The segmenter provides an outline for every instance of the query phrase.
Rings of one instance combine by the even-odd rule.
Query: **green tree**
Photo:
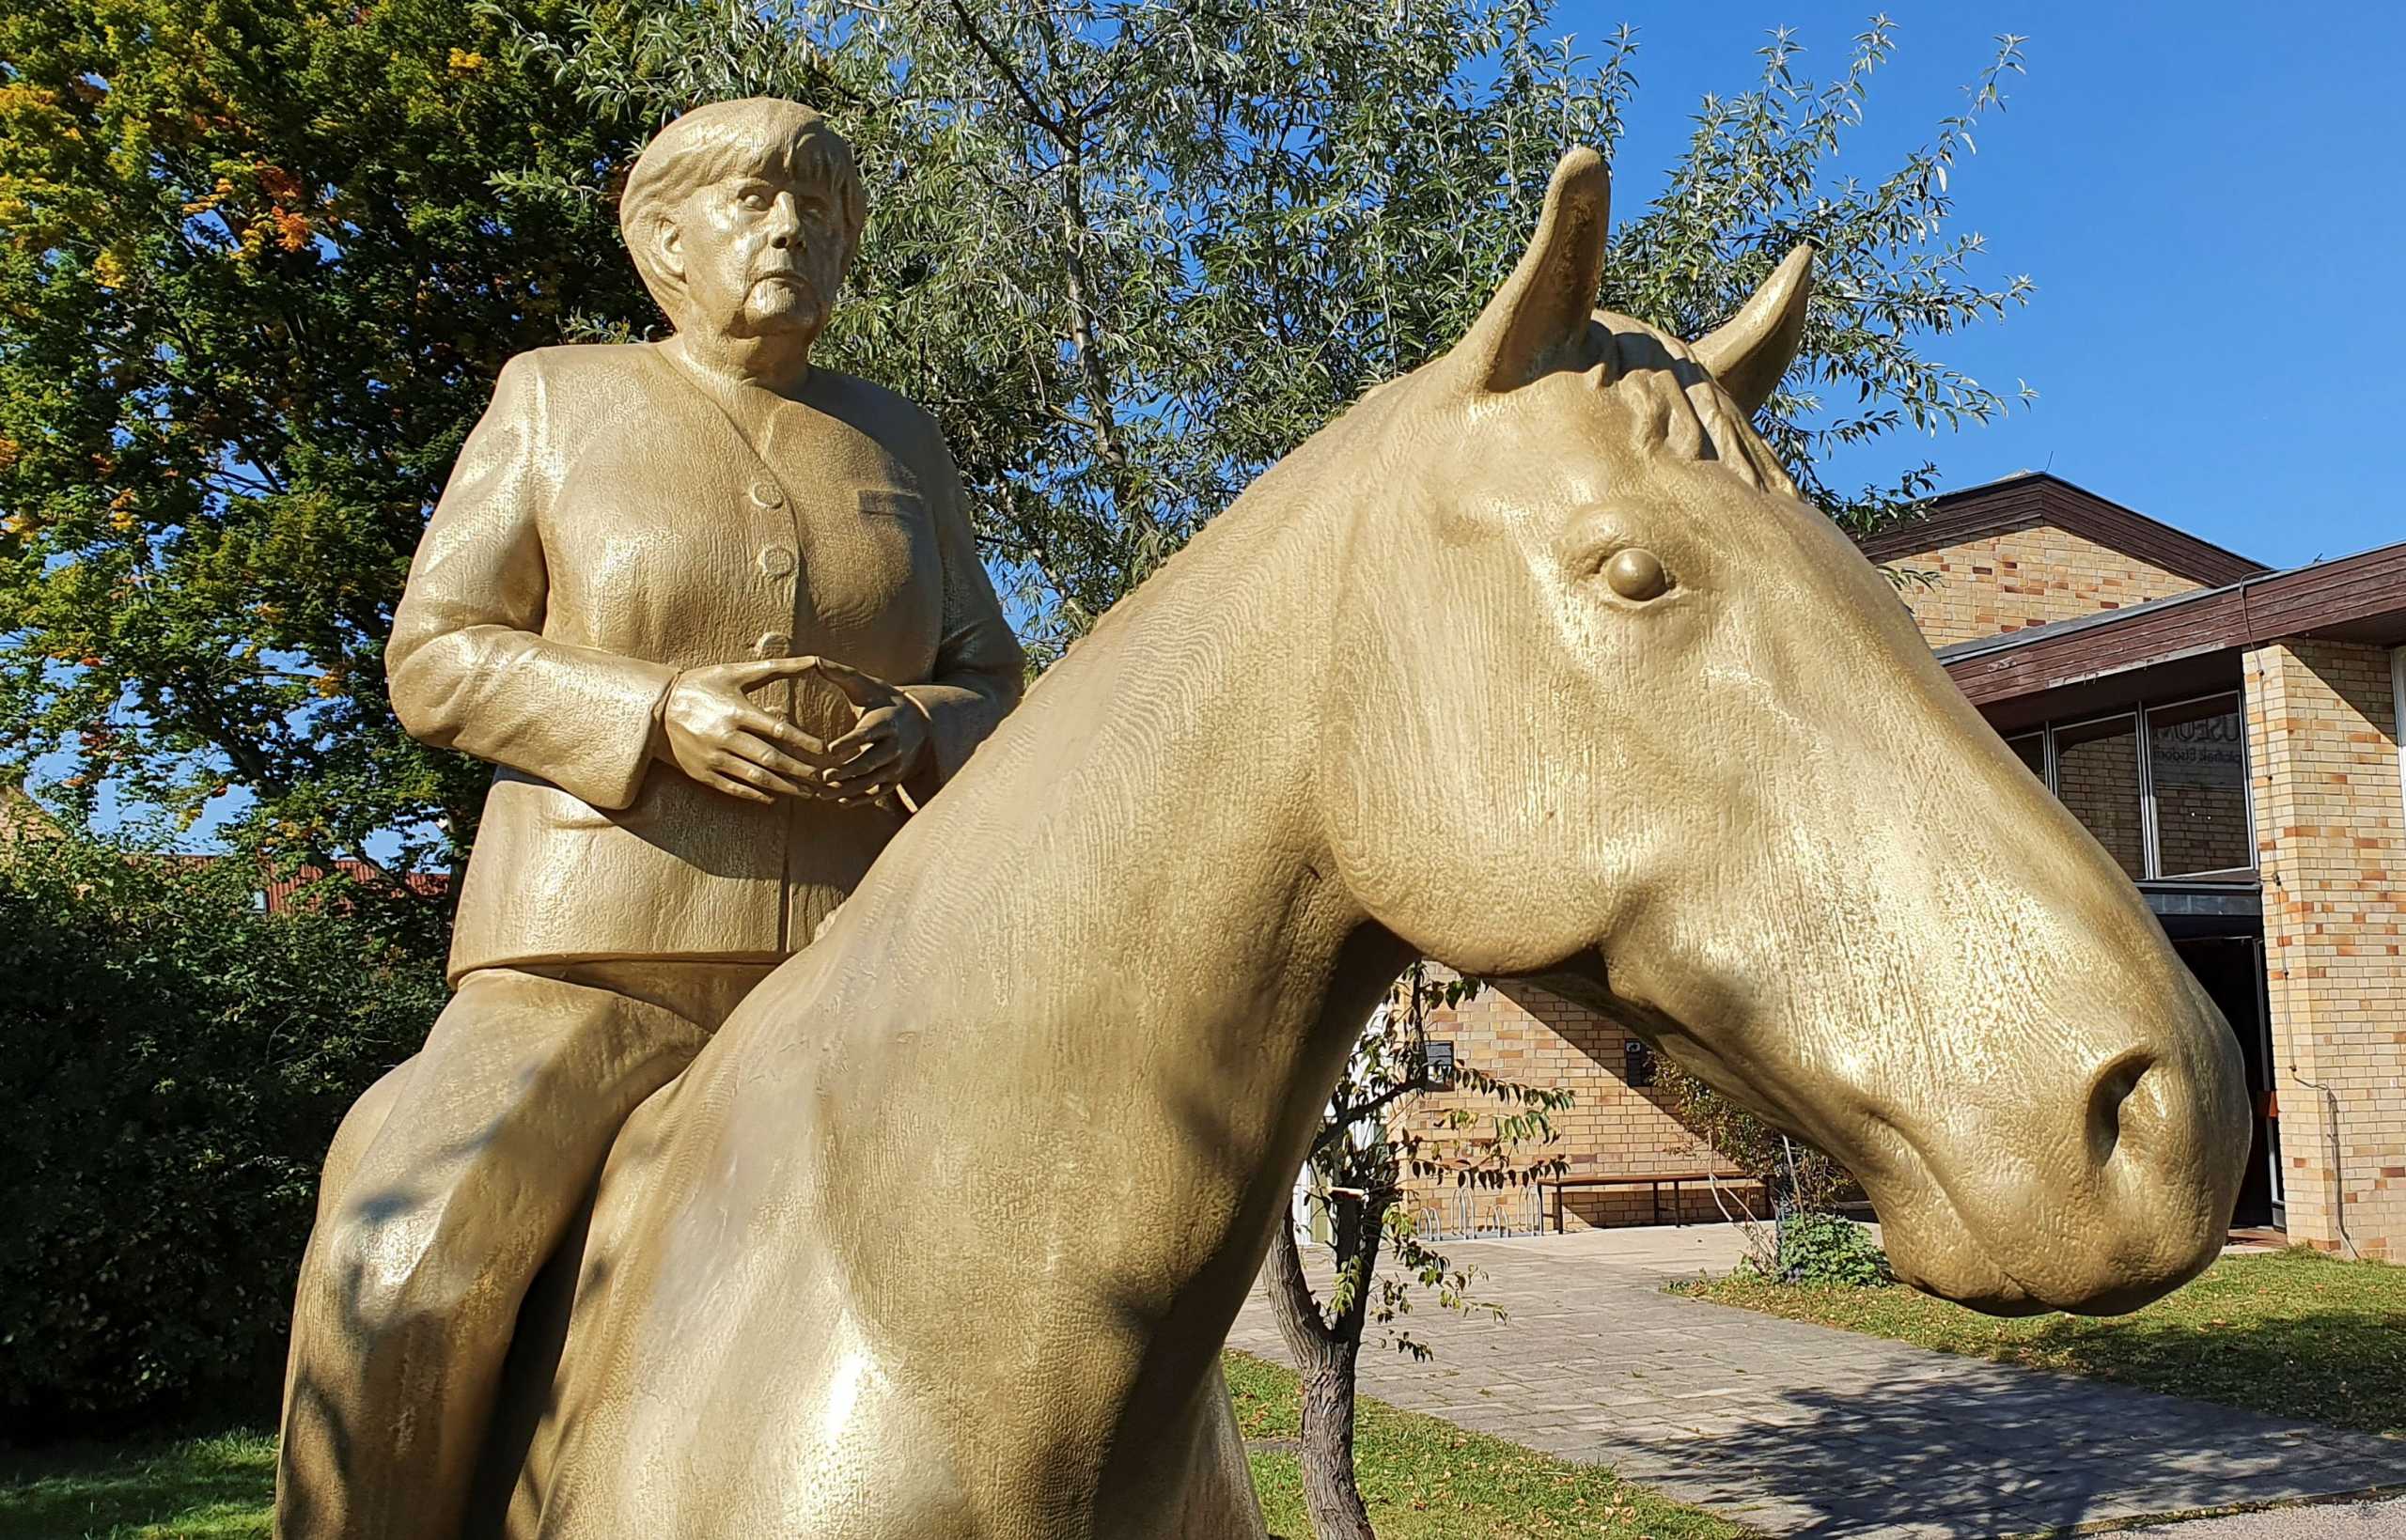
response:
[[[380,648],[416,533],[502,359],[531,345],[657,326],[613,229],[616,185],[643,136],[695,101],[767,90],[820,102],[860,145],[876,212],[829,355],[930,405],[951,434],[1039,659],[1055,654],[1256,474],[1361,393],[1452,341],[1517,252],[1557,150],[1573,139],[1613,148],[1634,88],[1635,39],[1623,31],[1588,61],[1551,36],[1552,0],[784,0],[724,7],[650,0],[567,8],[552,0],[33,0],[0,20],[0,752],[21,765],[63,752],[70,795],[118,794],[189,818],[229,788],[252,794],[261,833],[314,852],[352,850],[379,829],[408,833],[413,860],[455,861],[473,833],[482,770],[409,743],[384,704]],[[1824,278],[1800,363],[1763,424],[1827,509],[1854,522],[1890,518],[1929,484],[1929,467],[1844,492],[1811,479],[1826,446],[1988,417],[2007,403],[1926,352],[1930,338],[2003,311],[2024,288],[1976,275],[1977,237],[1949,232],[1947,177],[2017,59],[2011,39],[1929,143],[1869,182],[1831,166],[1895,35],[1875,20],[1829,86],[1802,79],[1792,39],[1772,39],[1755,89],[1708,101],[1661,197],[1622,217],[1605,300],[1683,333],[1723,317],[1795,240],[1822,245]]]
[[[573,316],[642,323],[651,311],[620,252],[609,210],[512,196],[491,183],[495,165],[562,172],[623,162],[630,147],[548,80],[509,64],[499,20],[446,0],[25,0],[0,12],[0,758],[69,757],[68,797],[89,804],[102,786],[188,822],[229,788],[256,797],[255,832],[301,852],[352,853],[376,830],[401,830],[438,863],[472,832],[485,775],[465,759],[425,752],[401,735],[386,703],[381,652],[412,551],[458,447],[510,353],[560,340]]]
[[[873,190],[870,226],[826,355],[928,404],[946,426],[1039,659],[1057,651],[1265,468],[1373,385],[1450,346],[1522,250],[1552,166],[1570,142],[1614,149],[1634,89],[1635,37],[1624,29],[1591,61],[1551,35],[1553,0],[778,0],[730,8],[634,0],[571,12],[566,27],[523,31],[521,43],[602,116],[644,132],[694,102],[757,92],[819,102],[853,140]],[[1724,320],[1799,240],[1821,247],[1821,278],[1802,352],[1760,424],[1823,508],[1867,527],[1901,515],[1931,483],[1930,466],[1843,492],[1815,474],[1832,446],[1989,418],[2008,403],[1924,351],[1929,337],[1997,315],[2026,295],[2024,280],[1983,281],[1977,235],[1948,233],[1948,175],[2020,60],[2010,37],[1929,143],[1868,183],[1832,166],[1896,38],[1884,18],[1857,37],[1840,77],[1824,86],[1799,74],[1799,45],[1784,33],[1765,46],[1756,89],[1707,101],[1660,196],[1619,222],[1603,302],[1688,336]],[[610,167],[513,183],[575,205],[607,201]]]
[[[214,1416],[264,1417],[274,1408],[295,1268],[314,1213],[318,1168],[337,1118],[366,1086],[419,1043],[445,997],[440,953],[390,894],[328,879],[273,913],[259,906],[261,870],[247,857],[193,858],[129,838],[98,836],[72,822],[0,840],[0,1022],[5,1024],[9,1066],[0,1087],[0,1438],[171,1417],[207,1408]]]
[[[1571,1093],[1498,1079],[1472,1066],[1455,1066],[1444,1085],[1435,1079],[1428,1049],[1428,1011],[1458,1004],[1480,991],[1479,981],[1433,976],[1417,962],[1398,982],[1356,1045],[1307,1159],[1307,1211],[1326,1224],[1334,1264],[1325,1299],[1316,1298],[1292,1223],[1282,1225],[1273,1240],[1265,1289],[1301,1378],[1301,1467],[1305,1501],[1319,1540],[1374,1540],[1353,1465],[1357,1366],[1367,1326],[1385,1327],[1398,1349],[1425,1360],[1430,1350],[1392,1323],[1410,1311],[1415,1291],[1430,1292],[1442,1308],[1503,1316],[1501,1308],[1472,1297],[1476,1269],[1456,1264],[1420,1233],[1404,1203],[1407,1180],[1432,1178],[1486,1190],[1520,1187],[1564,1169],[1559,1159],[1523,1159],[1523,1150],[1553,1141],[1551,1115],[1570,1106]],[[1402,1115],[1420,1096],[1440,1089],[1479,1096],[1494,1104],[1481,1113],[1455,1103],[1413,1126]],[[1471,1135],[1432,1143],[1429,1133]],[[1383,1253],[1394,1264],[1380,1273]]]

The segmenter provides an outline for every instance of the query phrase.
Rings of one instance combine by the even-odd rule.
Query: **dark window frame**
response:
[[[2135,720],[2142,876],[2134,880],[2151,882],[2243,882],[2260,880],[2252,765],[2244,689],[2224,688],[2159,700],[2142,700],[2111,709],[2042,723],[2005,736],[2008,748],[2035,737],[2041,740],[2044,770],[2040,778],[2050,793],[2060,801],[2058,735],[2118,720]],[[2173,874],[2163,871],[2158,802],[2154,784],[2153,715],[2226,699],[2240,723],[2239,739],[2243,816],[2242,838],[2249,857],[2247,865]],[[2016,749],[2016,761],[2028,765]]]

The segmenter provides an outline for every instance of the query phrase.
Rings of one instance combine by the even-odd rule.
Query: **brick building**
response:
[[[2406,785],[2398,751],[2406,702],[2406,542],[2277,573],[2044,474],[2024,474],[1938,499],[1929,519],[1867,540],[1867,555],[1929,581],[1904,594],[1915,619],[1965,694],[2129,873],[2238,1035],[2257,1116],[2237,1222],[2285,1228],[2292,1239],[2324,1249],[2406,1261]],[[1511,985],[1445,1013],[1431,1033],[1461,1063],[1578,1092],[1558,1149],[1577,1175],[1695,1170],[1720,1163],[1657,1104],[1641,1046],[1601,1019],[1529,988]],[[1539,1213],[1533,1194],[1414,1193],[1412,1205],[1450,1232],[1467,1225],[1531,1229]],[[1647,1189],[1572,1190],[1565,1195],[1570,1226],[1648,1221],[1656,1208]],[[1710,1217],[1716,1200],[1690,1187],[1676,1205],[1685,1218]]]

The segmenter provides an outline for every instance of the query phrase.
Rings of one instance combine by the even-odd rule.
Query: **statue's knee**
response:
[[[329,1221],[367,1149],[383,1128],[416,1061],[414,1057],[383,1075],[358,1098],[341,1121],[321,1168],[317,1219],[320,1225]]]
[[[319,1265],[312,1269],[319,1302],[343,1320],[352,1333],[371,1339],[456,1332],[473,1309],[478,1294],[476,1262],[411,1231],[411,1227],[352,1206],[336,1216]]]

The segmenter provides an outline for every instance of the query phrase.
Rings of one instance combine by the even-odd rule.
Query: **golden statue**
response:
[[[944,793],[908,823],[814,942],[747,996],[678,1080],[627,1119],[588,1218],[529,1299],[472,1504],[471,1533],[552,1540],[776,1535],[837,1540],[1220,1540],[1263,1533],[1217,1354],[1264,1256],[1327,1095],[1371,1005],[1415,954],[1477,975],[1528,977],[1600,1009],[1739,1100],[1844,1159],[1871,1192],[1898,1271],[1923,1288],[1992,1311],[2125,1311],[2193,1276],[2219,1249],[2247,1146],[2237,1049],[2128,880],[1961,699],[1878,573],[1794,489],[1748,422],[1790,362],[1804,321],[1810,255],[1796,253],[1730,322],[1693,346],[1594,306],[1605,251],[1605,169],[1586,149],[1560,163],[1528,252],[1457,348],[1362,402],[1263,477],[1051,671]],[[329,1159],[329,1190],[355,1189],[346,1134]]]
[[[410,732],[498,763],[460,901],[450,970],[457,989],[421,1052],[371,1090],[347,1122],[302,1274],[283,1426],[277,1527],[286,1537],[455,1534],[523,1290],[580,1213],[624,1117],[689,1062],[737,1003],[851,892],[914,806],[952,775],[1020,695],[1023,662],[980,564],[957,475],[934,422],[890,392],[808,363],[864,221],[864,195],[847,147],[814,112],[782,101],[707,106],[676,120],[638,158],[624,193],[621,225],[642,277],[677,329],[665,344],[549,348],[510,360],[421,541],[386,654],[393,703]]]

